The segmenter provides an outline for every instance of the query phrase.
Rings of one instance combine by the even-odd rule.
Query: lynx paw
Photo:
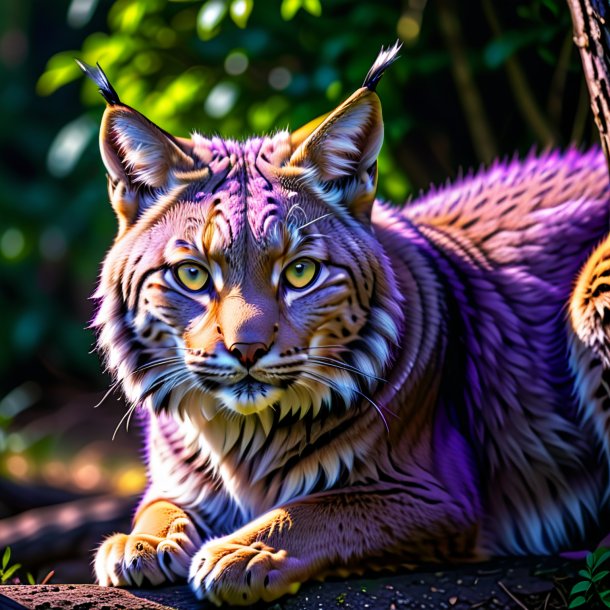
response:
[[[245,545],[233,543],[228,537],[208,542],[194,557],[191,566],[189,580],[195,595],[200,599],[206,598],[215,604],[250,605],[260,600],[270,601],[289,593],[293,594],[297,592],[302,582],[307,579],[303,563],[300,559],[290,556],[283,550],[278,551],[260,542]]]
[[[95,571],[97,582],[103,586],[141,586],[145,579],[151,584],[156,586],[166,581],[173,582],[187,577],[191,558],[201,545],[201,540],[195,528],[188,518],[183,517],[173,521],[169,528],[165,537],[160,537],[141,533],[123,534],[116,534],[106,539],[96,553],[95,562]]]

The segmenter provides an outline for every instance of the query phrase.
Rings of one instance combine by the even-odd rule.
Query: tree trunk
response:
[[[605,0],[567,0],[572,16],[574,35],[574,41],[580,52],[585,76],[590,96],[591,106],[606,158],[610,165],[610,31],[607,25],[610,14],[610,9]]]

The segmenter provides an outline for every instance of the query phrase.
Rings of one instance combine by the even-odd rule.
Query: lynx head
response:
[[[120,226],[116,240],[104,262],[96,297],[99,307],[94,323],[109,368],[121,382],[130,401],[190,418],[259,418],[266,432],[289,413],[298,419],[353,407],[374,408],[367,401],[391,359],[391,345],[397,341],[401,319],[395,282],[384,253],[375,237],[370,218],[377,182],[376,160],[383,140],[383,124],[376,84],[399,50],[396,46],[380,54],[362,86],[335,110],[295,131],[238,142],[195,135],[188,139],[173,137],[121,102],[100,68],[81,66],[98,85],[108,104],[101,127],[100,146],[107,172],[110,198]]]

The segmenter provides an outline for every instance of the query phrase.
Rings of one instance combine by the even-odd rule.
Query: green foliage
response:
[[[10,565],[11,551],[10,547],[6,547],[3,554],[2,559],[0,570],[0,584],[4,585],[5,584],[10,583],[10,580],[21,567],[21,564],[16,564]]]
[[[282,0],[281,8],[280,10],[282,18],[287,21],[293,19],[297,12],[301,9],[303,9],[312,15],[319,16],[322,14],[322,8],[320,0]]]
[[[610,608],[610,592],[608,575],[610,574],[610,570],[602,569],[605,567],[610,567],[610,549],[606,548],[599,548],[587,556],[585,569],[579,571],[580,580],[571,588],[570,597],[569,608],[589,608],[594,604],[601,604],[605,607]]]
[[[503,35],[490,42],[484,50],[484,60],[487,66],[493,69],[497,68],[506,62],[506,60],[513,56],[522,48],[530,46],[535,43],[551,41],[564,26],[560,23],[548,23],[537,27],[532,27],[528,31],[524,32],[518,30],[507,32]]]
[[[11,44],[0,45],[0,109],[6,119],[0,122],[3,162],[0,166],[0,246],[2,323],[0,335],[0,419],[4,395],[25,381],[63,378],[69,383],[101,386],[98,359],[89,353],[95,337],[85,328],[93,313],[88,297],[93,291],[99,263],[113,238],[116,223],[107,201],[103,171],[97,148],[97,133],[103,102],[94,85],[82,76],[73,57],[102,65],[122,99],[174,134],[186,136],[191,130],[237,138],[287,127],[293,129],[330,110],[359,86],[379,48],[403,39],[402,59],[390,69],[379,86],[386,123],[385,143],[379,162],[379,195],[400,204],[416,191],[479,162],[451,70],[455,59],[439,27],[439,7],[428,2],[423,13],[401,1],[283,0],[271,4],[258,0],[97,0],[88,16],[76,18],[71,11],[80,3],[70,0],[34,4],[34,0],[6,0],[0,7],[0,35],[21,32],[30,51],[20,63],[5,62],[2,54]],[[537,135],[516,109],[515,95],[502,69],[509,58],[520,61],[533,96],[564,145],[571,139],[580,86],[580,65],[575,52],[558,64],[559,53],[572,34],[567,6],[559,0],[518,0],[513,3],[492,3],[503,31],[495,35],[480,3],[447,2],[462,30],[461,45],[489,118],[500,156],[530,150]],[[554,115],[551,110],[550,90],[555,97]]]
[[[24,584],[16,573],[22,568],[21,564],[10,564],[11,554],[11,547],[6,547],[2,555],[2,559],[0,562],[0,585],[13,584]],[[27,572],[25,577],[27,584],[32,585],[38,584],[31,572]],[[50,571],[39,584],[47,584],[54,575],[55,571]]]

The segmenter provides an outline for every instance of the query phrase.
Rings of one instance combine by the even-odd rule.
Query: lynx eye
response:
[[[295,289],[303,289],[312,284],[315,280],[317,278],[320,267],[319,263],[309,258],[302,258],[294,261],[287,266],[284,271],[284,277],[289,286]]]
[[[174,267],[174,275],[181,286],[192,292],[197,292],[205,288],[208,283],[210,275],[208,271],[203,267],[197,264],[188,262],[180,264]]]

